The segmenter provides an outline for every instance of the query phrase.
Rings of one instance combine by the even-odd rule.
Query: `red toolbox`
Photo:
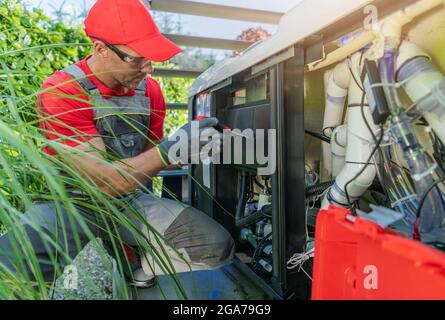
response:
[[[375,300],[410,299],[418,300],[429,299],[445,299],[445,254],[416,241],[404,237],[391,231],[384,229],[373,222],[356,217],[352,217],[348,210],[332,206],[327,210],[321,210],[317,218],[316,231],[312,295],[312,299],[319,300],[360,300],[371,299]]]

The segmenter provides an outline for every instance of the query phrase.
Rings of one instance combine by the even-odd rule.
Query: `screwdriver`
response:
[[[236,136],[245,138],[249,138],[249,137],[240,133],[233,131],[232,130],[229,126],[221,124],[219,121],[218,124],[213,127],[219,132],[223,134],[224,130],[231,130],[230,133],[231,134]],[[200,121],[204,119],[209,118],[205,116],[199,116],[195,118],[196,121]]]

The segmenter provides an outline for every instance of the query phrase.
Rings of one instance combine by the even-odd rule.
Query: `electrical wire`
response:
[[[422,196],[421,201],[420,199],[419,205],[416,212],[416,217],[419,218],[420,218],[422,211],[424,205],[427,197],[431,191],[440,185],[440,184],[445,182],[445,178],[442,178],[431,185],[425,192]]]
[[[253,181],[261,190],[263,190],[267,187],[266,186],[260,183],[257,179],[257,177],[255,177],[254,176]]]
[[[262,238],[255,249],[254,254],[253,252],[252,260],[254,264],[254,268],[257,268],[258,263],[259,264],[256,260],[256,256],[259,254],[261,254],[262,249],[263,251],[263,246],[268,239],[269,238],[272,236],[272,232],[271,232],[266,235],[266,236]],[[261,269],[262,271],[262,268]]]
[[[345,193],[348,205],[349,205],[353,205],[351,203],[350,197],[348,191],[348,186],[362,174],[366,170],[375,154],[379,149],[384,137],[384,131],[383,124],[380,125],[381,135],[378,141],[368,122],[364,113],[364,104],[365,92],[362,96],[361,109],[361,113],[364,121],[374,140],[375,144],[375,146],[370,155],[364,167],[350,180],[345,184]],[[355,208],[352,206],[352,210],[355,215]]]
[[[267,189],[267,190],[270,194],[272,191],[270,185],[268,183],[269,178],[264,178],[264,184],[262,184],[258,181],[256,175],[253,179],[253,180],[258,187],[262,190]]]
[[[331,138],[327,136],[322,133],[318,133],[307,130],[305,130],[305,133],[320,140],[329,144],[331,143]]]
[[[363,87],[360,84],[355,76],[355,75],[350,65],[350,63],[348,63],[348,68],[351,74],[354,81],[360,90],[364,93],[365,93],[365,91]],[[361,55],[359,65],[361,65],[363,57],[363,52],[361,52]],[[348,61],[350,61],[351,57],[348,57]]]
[[[436,133],[433,130],[430,134],[430,137],[433,143],[434,157],[441,169],[445,171],[445,148],[441,141],[438,137]]]
[[[334,185],[335,181],[336,180],[331,180],[333,181],[329,181],[318,184],[313,185],[306,188],[306,199],[311,199],[325,193],[326,191],[327,190]]]
[[[247,191],[248,194],[248,196],[249,194],[247,203],[253,202],[256,195],[258,195],[258,193],[255,193],[254,190],[253,182],[251,177],[249,175],[249,187]]]
[[[315,248],[313,248],[303,253],[299,253],[295,254],[291,257],[287,263],[287,268],[288,270],[292,270],[298,267],[298,272],[303,272],[312,282],[312,277],[307,273],[303,266],[305,263],[315,256]]]
[[[264,217],[268,218],[272,218],[272,214],[270,213],[266,213],[268,212],[264,211],[265,208],[269,208],[271,212],[271,206],[273,205],[269,204],[264,205],[259,211],[260,212],[261,212]]]
[[[365,105],[364,100],[365,102],[366,93],[364,92],[363,91],[361,103],[360,109],[361,107],[361,114],[366,126],[372,137],[375,145],[379,145],[382,143],[378,143],[378,142],[377,138],[368,121],[366,118],[364,111],[364,107]],[[383,152],[381,148],[379,147],[378,149],[380,158],[379,161],[378,165],[381,166],[380,169],[383,168],[383,160],[384,162]],[[383,130],[383,127],[381,127],[381,130]]]
[[[265,184],[268,190],[271,191],[270,178],[268,177],[266,178],[265,179]]]
[[[301,253],[297,253],[295,254],[288,260],[287,265],[287,269],[291,270],[297,268],[295,267],[299,267],[301,268],[304,263],[305,262],[311,258],[313,258],[315,254],[315,250],[313,247],[311,250]]]

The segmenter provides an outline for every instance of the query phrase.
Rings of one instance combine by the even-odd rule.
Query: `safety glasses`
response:
[[[149,60],[143,57],[135,57],[128,54],[122,51],[113,45],[109,43],[104,40],[94,36],[90,36],[90,37],[101,41],[110,49],[123,61],[139,67],[143,65],[144,62],[148,62]]]

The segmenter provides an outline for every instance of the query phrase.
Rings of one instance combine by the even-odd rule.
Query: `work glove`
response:
[[[215,158],[220,154],[222,141],[222,134],[217,131],[214,127],[218,124],[218,118],[206,118],[199,121],[193,121],[186,124],[179,129],[172,135],[156,146],[161,158],[166,166],[173,165],[196,164],[204,162],[209,162],[211,158]]]

